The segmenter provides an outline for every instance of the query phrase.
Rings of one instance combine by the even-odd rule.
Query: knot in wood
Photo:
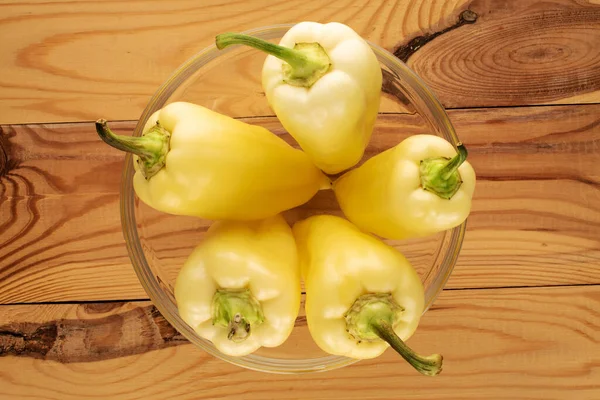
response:
[[[469,9],[467,9],[461,13],[460,18],[461,21],[464,21],[464,23],[473,23],[477,21],[478,16],[476,13]]]

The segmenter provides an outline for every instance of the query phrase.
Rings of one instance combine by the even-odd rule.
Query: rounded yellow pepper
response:
[[[336,22],[325,24],[313,22],[301,22],[290,28],[277,45],[247,35],[228,33],[216,36],[216,44],[220,49],[233,44],[244,44],[268,53],[262,72],[262,85],[270,105],[286,130],[290,133],[318,167],[329,174],[335,174],[354,166],[359,162],[370,139],[379,109],[382,80],[381,68],[376,56],[367,42],[348,26]]]
[[[243,220],[255,220],[271,216],[305,203],[320,189],[330,187],[329,179],[313,164],[305,153],[292,147],[279,137],[262,127],[250,125],[194,104],[177,101],[166,106],[152,115],[147,121],[141,137],[118,136],[111,132],[103,119],[96,123],[97,132],[104,141],[118,149],[134,153],[134,164],[136,171],[133,182],[135,192],[144,203],[160,211],[172,214],[194,216],[210,219]]]
[[[384,352],[390,345],[416,369],[426,375],[435,375],[441,371],[442,357],[436,354],[428,357],[422,357],[413,352],[404,342],[415,332],[424,309],[424,289],[417,273],[401,253],[372,236],[362,232],[347,220],[329,215],[312,216],[295,224],[293,230],[298,248],[301,272],[305,282],[306,296],[306,318],[311,335],[319,347],[327,353],[361,359],[374,358]]]
[[[458,146],[458,154],[452,145],[441,137],[430,135],[415,135],[409,137],[396,146],[367,160],[363,165],[346,173],[334,182],[334,190],[339,204],[346,217],[361,229],[389,239],[401,239],[424,236],[449,229],[461,224],[470,213],[472,196],[474,191],[476,178],[474,170],[466,160],[467,154],[466,148],[462,144]]]
[[[300,303],[300,275],[296,245],[290,228],[281,215],[260,221],[246,222],[217,221],[210,227],[204,240],[191,254],[180,271],[175,284],[175,295],[180,315],[199,335],[211,341],[219,351],[232,356],[240,356],[250,354],[262,346],[274,347],[283,343],[290,335],[299,311]]]

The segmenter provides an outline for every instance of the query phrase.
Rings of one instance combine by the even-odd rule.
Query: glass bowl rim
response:
[[[175,306],[171,307],[161,287],[161,283],[152,272],[144,254],[138,234],[134,206],[134,193],[132,181],[134,171],[131,154],[127,154],[121,180],[120,197],[120,209],[122,230],[129,256],[138,279],[155,307],[172,326],[192,343],[213,356],[235,365],[257,371],[274,373],[291,374],[328,371],[356,363],[360,360],[339,356],[329,356],[313,359],[288,361],[283,359],[279,361],[266,357],[255,355],[240,357],[231,357],[220,352],[211,344],[198,336],[180,317]],[[399,73],[398,77],[408,81],[408,85],[425,104],[428,111],[434,116],[438,125],[452,141],[456,147],[459,141],[452,124],[445,110],[437,98],[422,80],[403,62],[383,48],[373,43],[367,41],[379,58],[387,61],[386,65]],[[145,123],[151,114],[159,108],[157,104],[162,103],[201,66],[221,55],[238,47],[234,46],[219,51],[213,43],[195,54],[178,67],[153,95],[139,118],[134,131],[134,136],[140,136]],[[447,231],[450,237],[449,251],[442,262],[447,268],[441,271],[425,293],[425,313],[434,302],[445,286],[455,266],[462,244],[466,228],[466,221],[459,226]],[[269,33],[283,33],[296,24],[292,23],[257,27],[241,33],[266,38]]]

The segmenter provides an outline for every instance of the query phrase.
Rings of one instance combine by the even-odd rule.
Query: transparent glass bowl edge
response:
[[[265,372],[289,374],[327,371],[353,364],[359,360],[338,356],[332,356],[303,360],[277,360],[255,355],[240,357],[231,357],[223,354],[200,339],[195,333],[180,317],[175,305],[171,305],[147,263],[136,228],[137,222],[135,217],[134,194],[132,180],[134,172],[132,156],[127,154],[121,184],[120,207],[122,229],[129,255],[135,271],[142,286],[159,312],[188,340],[210,354],[238,366],[258,371]],[[430,125],[439,127],[441,135],[455,145],[459,142],[458,138],[446,112],[436,97],[418,76],[403,63],[380,46],[369,42],[380,62],[403,79],[409,82],[409,86],[414,92],[405,93]],[[134,136],[140,136],[146,120],[166,102],[176,88],[192,76],[197,69],[225,52],[233,51],[235,47],[218,51],[214,44],[205,48],[183,63],[155,93],[139,119],[134,132]],[[449,240],[449,247],[456,251],[447,253],[441,262],[448,267],[428,287],[425,294],[425,313],[441,292],[450,276],[458,258],[466,229],[466,222],[447,232],[445,240]],[[283,24],[253,29],[243,32],[268,40],[279,36],[295,24]]]

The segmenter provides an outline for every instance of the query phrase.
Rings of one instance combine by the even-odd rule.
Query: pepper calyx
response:
[[[264,322],[264,316],[262,308],[259,301],[254,297],[249,289],[218,289],[213,296],[212,305],[212,321],[213,325],[218,325],[228,329],[228,339],[234,342],[241,342],[248,338],[252,333],[252,329],[258,326]]]
[[[295,43],[294,50],[306,56],[309,61],[303,65],[295,67],[288,63],[282,63],[282,71],[285,83],[295,86],[309,88],[328,72],[331,67],[331,62],[329,57],[323,47],[318,43]]]
[[[109,128],[105,119],[98,119],[95,124],[96,130],[101,139],[106,143],[113,147],[126,152],[132,153],[138,156],[138,165],[143,176],[148,180],[162,169],[166,163],[166,156],[170,149],[170,138],[171,134],[157,122],[155,126],[150,129],[140,137],[117,135]]]
[[[438,157],[421,160],[419,168],[421,187],[425,190],[432,192],[441,198],[446,199],[451,199],[458,191],[462,183],[462,179],[458,169],[466,159],[468,154],[466,147],[461,142],[457,146],[458,154],[452,158],[442,157]]]
[[[393,326],[397,323],[404,309],[396,303],[391,294],[387,293],[372,293],[359,296],[350,308],[345,314],[346,326],[348,332],[352,337],[358,341],[377,341],[381,339],[373,327],[372,320],[385,320]]]

